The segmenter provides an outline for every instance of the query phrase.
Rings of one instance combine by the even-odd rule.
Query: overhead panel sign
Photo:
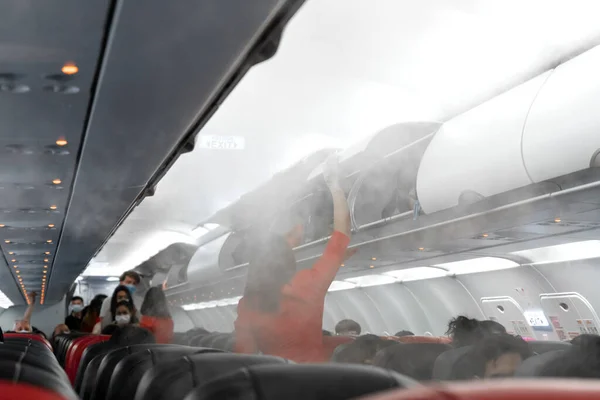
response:
[[[217,150],[241,150],[245,148],[245,138],[240,136],[231,136],[209,135],[200,135],[198,139],[197,144],[200,148],[206,149]]]

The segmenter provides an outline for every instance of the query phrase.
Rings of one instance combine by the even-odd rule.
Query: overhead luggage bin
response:
[[[547,180],[591,167],[600,167],[600,112],[600,81],[597,74],[600,69],[600,45],[566,62],[555,69],[541,89],[529,113],[523,136],[523,156],[526,168],[534,183]]]
[[[496,97],[465,113],[445,123],[437,133],[426,150],[420,165],[417,178],[417,194],[422,210],[427,214],[464,204],[469,204],[490,196],[528,185],[532,183],[525,168],[521,153],[521,138],[529,110],[538,92],[551,72],[547,72]]]

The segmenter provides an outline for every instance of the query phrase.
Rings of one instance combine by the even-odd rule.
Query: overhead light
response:
[[[16,273],[19,274],[21,272],[18,270],[16,270]]]
[[[62,72],[67,75],[72,75],[77,74],[79,70],[77,66],[73,63],[68,63],[64,65],[63,66],[61,69]]]
[[[470,259],[461,261],[439,264],[434,266],[447,270],[449,274],[454,275],[477,273],[508,269],[518,267],[521,265],[513,261],[506,259],[494,257],[482,257],[480,258]]]
[[[375,267],[372,265],[370,265],[369,268],[372,269]]]
[[[419,247],[418,250],[421,251],[425,250],[425,248],[421,247]]]
[[[42,261],[47,262],[50,260],[46,258]]]
[[[119,281],[120,278],[118,277],[110,276],[112,277],[108,277],[107,276],[106,281],[113,282]]]
[[[487,234],[483,234],[482,237],[486,238],[490,235]]]
[[[556,223],[560,223],[561,221],[561,219],[559,218],[555,218],[554,221]]]
[[[43,268],[46,269],[47,267],[47,265],[44,265]]]
[[[9,240],[5,240],[5,244],[6,242],[8,244],[12,242]]]
[[[48,272],[45,270],[44,269],[43,274],[46,274]]]
[[[12,259],[11,262],[16,262],[17,260],[16,259]]]
[[[56,226],[53,224],[48,224],[49,229],[50,228],[54,228]]]
[[[0,224],[0,228],[4,228],[5,226],[5,224]]]
[[[52,243],[54,241],[50,240],[45,241],[48,243]]]
[[[377,259],[378,258],[374,257],[373,256],[372,261],[376,261]]]
[[[52,182],[53,184],[58,185],[62,183],[62,180],[60,179],[54,179]]]
[[[15,253],[11,251],[7,254],[12,255],[16,254]]]
[[[13,265],[13,268],[18,268],[18,265]]]
[[[48,251],[44,252],[44,254],[48,255],[52,254]]]
[[[346,264],[341,264],[341,267],[344,267],[345,265]]]
[[[67,140],[66,140],[63,138],[58,138],[60,139],[56,140],[56,144],[59,146],[64,146],[68,144]]]
[[[587,259],[600,257],[600,240],[590,240],[586,241],[574,242],[551,246],[530,249],[511,253],[511,254],[523,257],[529,260],[534,264],[541,264],[554,263]]]

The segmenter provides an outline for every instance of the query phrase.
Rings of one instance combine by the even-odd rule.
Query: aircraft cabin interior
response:
[[[586,399],[600,397],[600,77],[600,3],[596,0],[176,0],[0,1],[0,399],[180,400],[245,399]]]

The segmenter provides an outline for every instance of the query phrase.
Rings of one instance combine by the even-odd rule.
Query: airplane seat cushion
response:
[[[40,368],[20,362],[9,361],[0,359],[0,380],[6,380],[10,381],[14,384],[20,383],[24,383],[50,390],[68,399],[78,399],[68,380],[64,378]]]
[[[515,376],[520,377],[539,377],[544,367],[549,363],[565,354],[567,350],[553,350],[555,351],[550,351],[540,354],[532,356],[525,360],[523,362],[519,367],[515,373]]]
[[[403,390],[397,390],[359,398],[359,400],[491,400],[561,400],[565,399],[578,400],[600,398],[600,382],[593,380],[570,380],[493,380],[475,381],[433,386],[425,386]]]
[[[135,353],[128,355],[119,362],[114,369],[107,392],[106,400],[130,400],[134,398],[139,383],[144,373],[159,363],[166,363],[177,360],[181,360],[184,356],[193,354],[216,353],[222,353],[217,349],[199,348],[179,346],[177,347],[154,347]]]
[[[86,368],[79,388],[77,392],[81,400],[89,400],[93,398],[96,391],[96,383],[99,372],[100,366],[104,358],[107,353],[98,355],[89,362]],[[103,398],[100,396],[96,396],[96,398]]]
[[[0,360],[14,362],[19,362],[25,365],[30,365],[48,372],[62,379],[67,379],[67,376],[56,360],[48,357],[40,357],[39,354],[27,352],[27,350],[23,351],[16,349],[2,349],[0,352]]]
[[[182,399],[195,387],[238,369],[255,365],[276,364],[281,366],[291,362],[279,357],[259,355],[224,353],[205,353],[190,355],[168,363],[161,363],[146,372],[139,383],[135,396],[135,400],[171,400]]]
[[[187,396],[185,400],[249,399],[258,400],[274,400],[315,399],[344,400],[392,389],[419,386],[417,382],[394,372],[369,366],[355,365],[300,364],[296,365],[267,365],[253,366],[241,369],[198,387]]]
[[[455,365],[465,356],[472,350],[472,346],[463,346],[465,347],[456,348],[448,350],[440,354],[435,361],[432,375],[432,379],[435,380],[442,381],[451,379]]]
[[[214,342],[223,334],[218,332],[214,332],[194,338],[191,342],[193,346],[200,347],[209,348],[214,347]]]
[[[100,355],[105,355],[111,350],[115,348],[114,344],[108,341],[103,341],[105,342],[95,343],[87,347],[83,353],[77,370],[76,376],[75,383],[74,387],[77,393],[80,393],[81,388],[84,376],[87,368],[92,360],[96,357]]]
[[[48,389],[37,387],[33,385],[22,383],[16,384],[10,381],[6,381],[0,380],[0,393],[2,393],[2,398],[8,399],[29,400],[67,400],[72,397],[67,397]]]
[[[115,368],[120,361],[129,355],[149,349],[159,347],[163,348],[177,347],[175,348],[184,347],[178,345],[156,344],[145,343],[115,348],[108,352],[103,358],[98,368],[94,383],[90,386],[94,393],[94,400],[104,400],[108,394],[109,387]]]
[[[430,381],[432,377],[434,365],[438,357],[443,353],[451,349],[448,344],[440,343],[407,343],[384,348],[377,353],[373,361],[373,365],[394,371],[419,381]]]
[[[568,342],[556,341],[531,341],[528,342],[531,349],[534,353],[541,354],[551,351],[560,350],[565,350],[571,348],[572,344]]]

